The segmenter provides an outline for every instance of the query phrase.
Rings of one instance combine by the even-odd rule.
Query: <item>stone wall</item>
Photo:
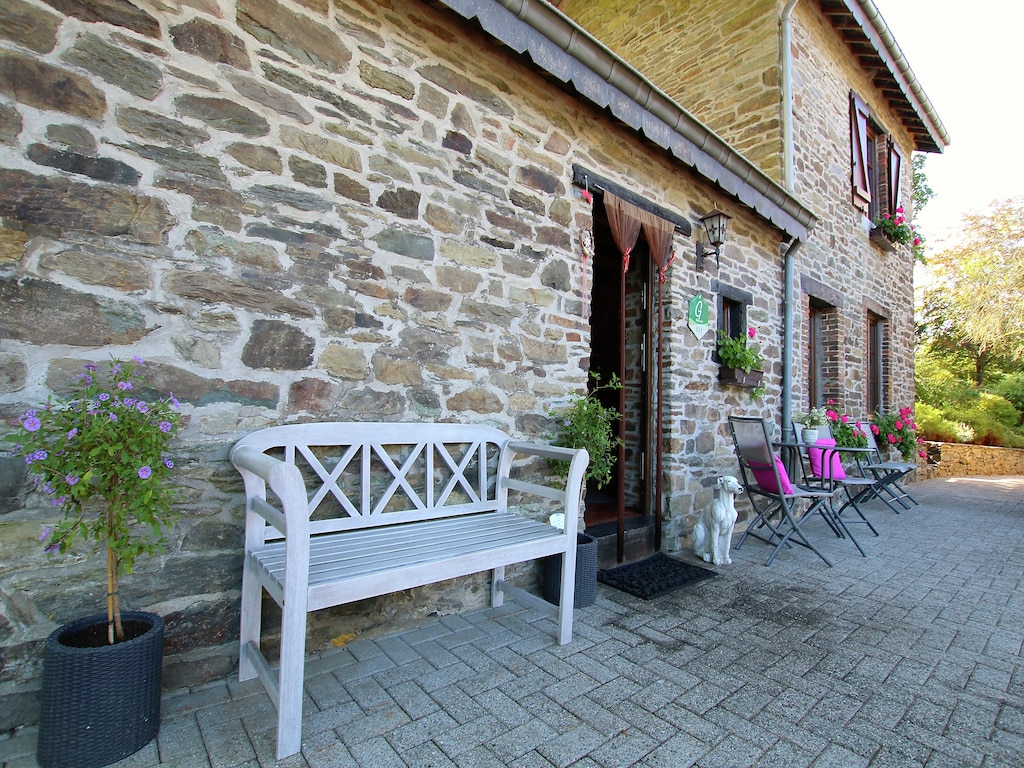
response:
[[[555,5],[651,80],[776,181],[782,182],[782,136],[779,88],[781,81],[778,36],[778,0],[709,0],[700,4],[667,0],[650,0],[639,5],[633,0],[563,0]]]
[[[916,479],[921,480],[939,477],[997,476],[1017,475],[1024,476],[1024,449],[1018,449],[955,443],[948,443],[925,441],[928,458],[927,464],[922,463],[916,473]]]
[[[571,163],[581,163],[694,221],[716,203],[714,189],[593,107],[578,103],[478,31],[418,0],[320,2],[217,0],[139,7],[126,3],[7,0],[0,7],[0,411],[4,433],[15,433],[23,411],[66,389],[83,362],[140,355],[153,387],[179,397],[188,423],[174,449],[183,498],[166,555],[142,560],[122,586],[123,602],[167,618],[165,685],[175,688],[230,674],[236,665],[242,507],[241,482],[225,457],[236,438],[266,425],[316,419],[463,421],[493,424],[518,437],[545,439],[550,425],[544,408],[585,387],[590,341],[577,232],[591,223],[591,206],[571,189]],[[728,413],[776,414],[780,408],[782,274],[777,229],[737,207],[719,275],[692,270],[693,241],[677,237],[678,258],[665,287],[665,547],[675,549],[697,511],[710,501],[714,474],[735,468],[724,426]],[[102,557],[84,543],[63,557],[44,555],[38,536],[54,519],[54,509],[28,490],[23,463],[4,456],[0,460],[0,729],[34,720],[42,639],[60,623],[103,607]],[[755,293],[751,314],[772,364],[763,401],[717,383],[711,335],[697,340],[686,327],[686,304],[698,289],[712,297],[715,279]],[[487,579],[477,576],[315,614],[309,628],[309,648],[485,604]],[[509,577],[528,585],[535,569],[523,566]]]

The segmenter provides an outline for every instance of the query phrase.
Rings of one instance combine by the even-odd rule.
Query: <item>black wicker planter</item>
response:
[[[598,542],[595,538],[584,533],[577,533],[577,540],[574,608],[590,606],[596,601],[597,579]],[[543,563],[543,589],[544,599],[553,604],[559,604],[561,585],[562,554],[546,557]]]
[[[155,737],[159,729],[163,639],[163,619],[148,612],[126,611],[121,614],[128,640],[114,645],[105,645],[106,615],[93,616],[70,623],[53,632],[45,642],[37,757],[41,768],[98,768],[118,761],[138,751]],[[88,638],[95,635],[98,623],[103,645],[93,646]]]

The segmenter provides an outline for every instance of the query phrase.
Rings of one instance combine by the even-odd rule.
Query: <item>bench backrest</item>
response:
[[[305,483],[310,534],[323,533],[503,509],[507,492],[497,481],[503,448],[510,438],[502,431],[487,426],[435,423],[322,422],[271,427],[259,430],[240,440],[232,450],[233,458],[241,448],[250,448],[298,468]],[[267,539],[276,537],[268,530]]]

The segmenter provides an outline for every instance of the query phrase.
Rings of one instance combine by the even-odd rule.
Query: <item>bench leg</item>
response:
[[[249,659],[245,650],[250,643],[259,649],[261,633],[261,610],[262,588],[257,577],[251,570],[250,561],[247,556],[243,566],[242,586],[240,611],[239,680],[244,681],[251,679],[257,675],[257,670]]]
[[[301,748],[302,711],[304,680],[304,666],[306,619],[305,605],[301,605],[301,610],[289,610],[287,602],[283,610],[282,620],[279,683],[277,758],[279,760],[299,752]]]
[[[504,566],[492,569],[491,598],[491,607],[502,607],[504,600],[504,593],[499,585],[504,579]]]
[[[572,638],[572,627],[575,597],[576,557],[576,547],[571,545],[562,557],[561,587],[558,614],[559,627],[558,632],[558,642],[562,645],[570,643]]]

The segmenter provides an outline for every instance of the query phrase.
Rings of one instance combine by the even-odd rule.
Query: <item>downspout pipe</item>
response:
[[[795,256],[803,242],[798,238],[794,238],[784,256],[784,281],[782,371],[782,416],[781,432],[784,437],[788,437],[792,422],[792,387],[795,352],[793,342],[794,337],[795,297]],[[783,103],[782,107],[783,147],[783,180],[786,191],[792,195],[795,187],[794,156],[792,51],[792,15],[799,0],[787,0],[780,21],[780,55],[782,70]]]
[[[794,335],[795,277],[795,257],[802,244],[801,239],[793,239],[784,256],[784,293],[783,316],[784,325],[783,332],[782,361],[783,365],[782,380],[782,417],[781,432],[784,437],[792,437],[789,433],[792,422],[792,385],[794,360],[799,358],[793,344]]]
[[[782,118],[784,154],[783,180],[786,191],[792,194],[795,186],[794,177],[793,101],[792,64],[792,14],[799,0],[788,0],[783,10],[780,22],[780,55],[782,71],[782,87],[783,93]]]

